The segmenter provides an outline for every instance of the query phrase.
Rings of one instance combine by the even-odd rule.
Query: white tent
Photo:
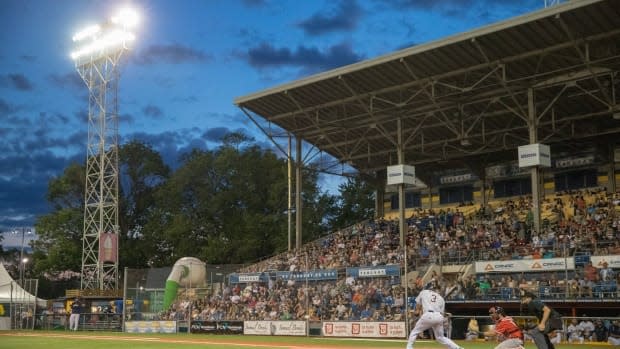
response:
[[[3,264],[0,264],[0,304],[17,303],[37,304],[37,307],[46,307],[47,301],[33,295],[22,288],[8,273]]]

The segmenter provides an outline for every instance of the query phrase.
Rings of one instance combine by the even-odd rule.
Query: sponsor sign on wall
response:
[[[616,269],[620,268],[620,255],[608,255],[604,256],[590,256],[590,262],[591,260],[593,266],[597,268],[601,268],[603,267],[603,263],[608,263],[608,267]]]
[[[555,161],[555,168],[566,168],[575,167],[586,166],[594,164],[595,160],[594,154],[589,156],[577,157],[570,157],[559,159]]]
[[[318,269],[308,271],[300,272],[280,271],[276,272],[276,277],[286,280],[306,281],[333,280],[337,280],[338,274],[336,269],[328,269],[322,270]]]
[[[392,166],[387,166],[387,185],[406,184],[415,185],[415,167],[408,165],[396,165]]]
[[[125,321],[125,332],[134,333],[177,333],[177,326],[176,321]]]
[[[230,274],[229,279],[230,283],[235,284],[240,283],[263,282],[268,282],[269,278],[269,275],[265,273],[240,273],[238,274]]]
[[[244,321],[192,321],[190,327],[190,333],[224,334],[242,334],[244,330]]]
[[[400,266],[396,265],[387,265],[383,266],[372,267],[354,268],[346,268],[346,275],[356,277],[362,278],[371,277],[381,277],[400,276]]]
[[[528,144],[530,145],[518,146],[518,159],[519,167],[528,167],[537,166],[550,167],[551,165],[550,146],[543,144]]]
[[[531,272],[540,271],[571,270],[575,270],[574,257],[568,258],[555,258],[533,259],[512,260],[502,261],[493,261],[475,262],[475,267],[476,273],[503,272]]]
[[[243,333],[249,335],[275,335],[298,336],[305,336],[307,333],[306,329],[308,324],[304,321],[245,321],[244,324]]]
[[[466,173],[464,174],[448,176],[444,176],[440,177],[440,184],[451,184],[467,182],[474,180],[476,178],[470,173]]]
[[[374,338],[406,338],[407,334],[405,326],[405,322],[323,322],[322,328],[323,336],[330,337],[351,337]]]

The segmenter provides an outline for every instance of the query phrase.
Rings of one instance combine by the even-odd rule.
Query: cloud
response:
[[[363,11],[354,0],[346,0],[341,2],[335,11],[325,11],[321,13],[315,13],[309,18],[299,23],[298,26],[303,29],[306,34],[312,36],[318,36],[326,33],[338,31],[350,31],[356,28],[361,17]]]
[[[12,105],[8,103],[8,102],[1,98],[0,99],[0,114],[1,116],[5,116],[15,111],[17,109]]]
[[[69,157],[61,157],[48,152],[29,153],[25,152],[15,155],[4,154],[0,159],[0,227],[32,226],[37,215],[49,212],[50,208],[45,197],[49,180],[54,176],[62,172],[71,161]]]
[[[197,63],[206,62],[212,59],[211,56],[199,50],[178,44],[173,44],[171,45],[152,45],[140,53],[135,59],[138,64],[149,65],[159,63],[177,64],[190,63]]]
[[[46,78],[55,85],[59,87],[66,87],[78,89],[85,89],[85,84],[82,79],[76,71],[72,73],[64,74],[65,75],[53,74],[50,75]]]
[[[378,2],[382,2],[395,8],[410,8],[427,11],[433,11],[446,8],[457,9],[463,9],[471,6],[476,2],[473,0],[446,0],[442,1],[432,0],[386,0],[388,1],[382,0]],[[483,0],[480,2],[489,2],[489,0]]]
[[[202,137],[206,140],[210,142],[221,142],[224,136],[225,136],[231,132],[227,127],[215,127],[207,130],[203,133]]]
[[[149,145],[161,155],[164,162],[173,169],[177,169],[181,164],[180,160],[183,154],[189,152],[194,148],[202,149],[206,149],[206,143],[201,137],[201,132],[195,127],[190,129],[184,129],[173,131],[169,131],[156,134],[151,134],[143,132],[134,133],[130,135],[123,140],[137,140]]]
[[[142,110],[145,115],[151,117],[155,118],[159,118],[163,117],[163,113],[161,109],[159,107],[152,105],[146,105]]]
[[[11,87],[21,91],[33,91],[34,87],[30,80],[22,74],[8,74],[0,76],[0,86],[5,87]]]
[[[411,9],[426,12],[437,12],[445,16],[454,17],[474,16],[479,17],[479,13],[489,13],[489,8],[493,8],[492,12],[496,12],[496,10],[510,8],[511,13],[515,10],[522,9],[521,11],[516,11],[523,13],[542,7],[543,2],[539,0],[507,0],[503,1],[487,0],[445,0],[441,1],[433,0],[376,0],[377,3],[399,10],[406,9]]]
[[[354,63],[364,59],[363,55],[356,54],[349,43],[341,43],[330,47],[322,53],[317,47],[298,46],[294,51],[288,48],[277,48],[266,42],[262,42],[259,46],[249,49],[245,57],[250,65],[257,68],[264,68],[284,66],[302,67],[310,71],[314,71],[322,69],[329,69]]]

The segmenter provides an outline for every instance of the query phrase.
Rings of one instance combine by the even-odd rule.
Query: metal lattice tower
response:
[[[116,17],[103,25],[91,27],[76,35],[73,40],[82,43],[82,47],[72,54],[79,74],[86,84],[89,92],[88,105],[88,132],[86,170],[81,283],[81,290],[105,290],[118,289],[119,277],[118,257],[119,211],[119,178],[118,151],[119,131],[118,104],[119,62],[127,50],[126,42],[133,41],[133,34],[128,34],[126,24],[118,21],[123,17]],[[102,237],[106,239],[103,244]],[[108,234],[113,234],[111,239]]]
[[[99,242],[101,234],[106,233],[119,234],[118,215],[118,82],[119,78],[118,65],[121,53],[119,52],[111,56],[107,56],[94,60],[89,60],[84,64],[76,68],[89,89],[88,129],[85,192],[81,289],[116,289],[118,277],[118,252],[115,263],[103,263],[99,257]]]

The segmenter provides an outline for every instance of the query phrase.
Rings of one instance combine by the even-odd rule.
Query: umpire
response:
[[[561,315],[555,310],[545,304],[534,294],[528,291],[521,290],[521,304],[527,306],[528,313],[537,317],[538,319],[538,325],[529,330],[529,334],[533,339],[538,349],[555,349],[554,345],[551,342],[548,334],[555,330],[562,330],[562,324]]]

